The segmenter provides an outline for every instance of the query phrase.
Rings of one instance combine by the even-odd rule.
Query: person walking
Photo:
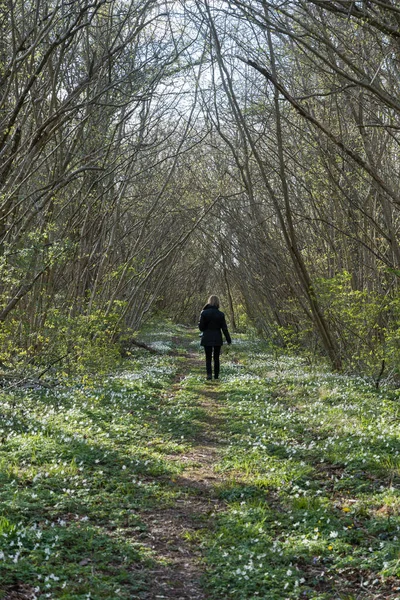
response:
[[[202,333],[201,340],[201,346],[205,348],[206,364],[207,380],[212,380],[212,357],[214,364],[214,379],[219,379],[220,363],[220,354],[223,341],[221,329],[228,344],[231,344],[231,338],[227,326],[224,313],[219,310],[219,297],[213,294],[209,298],[200,315],[199,328]]]

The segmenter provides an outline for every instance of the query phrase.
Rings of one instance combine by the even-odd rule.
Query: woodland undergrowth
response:
[[[125,360],[116,362],[108,373],[75,375],[52,388],[3,387],[0,396],[0,599],[22,591],[27,598],[82,599],[151,598],[152,576],[160,559],[145,542],[147,526],[142,515],[172,507],[187,493],[175,483],[186,467],[181,457],[195,446],[199,428],[200,400],[212,391],[219,408],[220,437],[219,456],[212,468],[217,476],[214,492],[224,509],[196,532],[187,533],[187,539],[201,549],[205,598],[251,600],[317,599],[321,600],[400,599],[400,392],[383,384],[377,391],[372,381],[336,374],[321,365],[311,367],[302,357],[273,353],[264,342],[236,333],[232,346],[222,355],[222,380],[207,385],[201,363],[188,372],[188,353],[203,360],[196,331],[166,322],[143,331],[140,338],[157,351],[157,355],[136,347]]]

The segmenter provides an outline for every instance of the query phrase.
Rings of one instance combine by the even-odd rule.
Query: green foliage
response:
[[[89,314],[69,314],[62,308],[50,308],[40,326],[33,327],[28,319],[21,315],[21,319],[11,318],[0,325],[0,361],[7,370],[31,372],[33,376],[38,370],[49,369],[48,374],[60,377],[92,372],[105,373],[117,366],[120,356],[119,346],[113,341],[120,315],[121,304],[116,303],[114,310],[107,314],[103,310],[94,308]]]
[[[388,375],[398,380],[400,374],[400,295],[395,292],[385,295],[372,291],[354,289],[350,272],[345,271],[329,279],[319,278],[315,280],[313,290],[335,341],[345,369],[351,372],[361,373],[376,378],[380,372],[384,361],[384,376]],[[322,353],[321,342],[311,322],[298,311],[294,302],[288,299],[287,308],[292,316],[292,322],[283,327],[275,327],[276,334],[272,336],[275,342],[277,351],[296,355],[300,354],[311,364],[317,365],[321,358]]]
[[[46,228],[36,228],[27,233],[20,244],[11,245],[6,243],[2,245],[0,257],[0,276],[3,292],[0,298],[1,307],[4,307],[16,291],[20,288],[21,284],[28,283],[41,271],[47,268],[61,267],[66,264],[74,249],[74,245],[70,239],[49,241],[55,235],[54,225],[50,223]]]
[[[112,344],[112,336],[119,318],[119,310],[115,310],[107,315],[101,309],[95,309],[89,315],[81,314],[74,316],[66,315],[56,309],[50,310],[42,334],[47,345],[42,347],[41,356],[46,356],[46,361],[51,362],[61,356],[66,356],[62,363],[67,374],[92,372],[105,373],[115,366],[119,356],[119,350],[116,344]]]
[[[254,327],[250,320],[245,307],[242,303],[237,303],[234,308],[235,312],[235,319],[236,323],[237,331],[243,333],[247,332]]]
[[[351,274],[345,271],[332,278],[328,279],[317,279],[315,286],[315,290],[329,324],[335,334],[341,356],[345,359],[346,365],[352,369],[377,375],[384,359],[387,368],[399,374],[398,367],[400,363],[400,299],[398,294],[394,296],[388,294],[384,295],[373,291],[353,289]]]

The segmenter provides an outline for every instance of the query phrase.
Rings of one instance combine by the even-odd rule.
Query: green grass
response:
[[[184,355],[188,348],[202,357],[196,333],[175,325],[152,326],[142,334],[144,340],[160,350],[160,356],[135,349],[118,371],[100,379],[85,377],[54,389],[2,390],[0,401],[0,598],[5,598],[12,586],[25,583],[36,597],[70,600],[150,597],[153,574],[162,560],[145,541],[147,528],[144,516],[174,505],[184,494],[193,493],[178,483],[185,464],[178,457],[189,452],[210,422],[220,428],[220,459],[214,467],[219,480],[214,491],[223,506],[202,528],[186,534],[204,553],[206,598],[218,600],[280,600],[291,599],[348,600],[369,599],[400,600],[400,391],[374,388],[369,382],[306,367],[300,357],[276,356],[264,343],[236,334],[232,347],[223,351],[220,383],[205,384],[203,369],[189,367]],[[219,407],[206,409],[200,402],[211,391]]]
[[[228,480],[219,490],[220,497],[227,503],[227,510],[218,516],[216,529],[210,536],[204,535],[209,568],[208,585],[212,597],[219,598],[283,600],[287,598],[299,599],[400,598],[400,462],[399,393],[392,390],[377,391],[363,380],[307,369],[300,358],[282,356],[278,360],[259,345],[243,341],[235,350],[220,388],[225,414],[224,437],[230,440],[218,468]]]
[[[168,456],[182,454],[190,445],[186,437],[198,415],[191,396],[172,392],[174,375],[181,368],[179,357],[163,355],[155,356],[145,351],[134,351],[131,357],[118,372],[97,381],[88,377],[67,386],[49,390],[23,390],[1,393],[0,458],[0,599],[12,585],[25,584],[38,596],[76,600],[86,598],[107,599],[140,597],[151,585],[150,575],[158,560],[149,548],[140,541],[147,528],[139,515],[173,505],[181,492],[172,481],[183,468],[178,460],[171,461]],[[178,331],[172,329],[153,338],[174,349],[173,337]]]

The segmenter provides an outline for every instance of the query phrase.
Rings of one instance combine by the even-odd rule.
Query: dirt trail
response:
[[[205,412],[202,431],[193,438],[191,450],[183,455],[169,456],[172,461],[187,462],[187,466],[180,476],[175,477],[175,483],[182,491],[182,495],[177,501],[174,507],[141,515],[148,528],[146,537],[140,541],[149,546],[160,563],[166,562],[150,573],[153,578],[151,591],[137,597],[145,600],[173,599],[178,600],[206,600],[207,596],[202,587],[201,581],[205,568],[202,564],[201,552],[193,539],[198,529],[210,528],[210,523],[217,512],[223,509],[223,503],[215,496],[214,487],[223,481],[222,477],[214,472],[214,466],[217,461],[222,443],[219,436],[221,422],[218,389],[211,383],[208,389],[199,389],[198,404]],[[187,371],[196,372],[202,364],[197,355],[188,354]],[[179,380],[183,378],[179,376],[174,388],[179,390]]]

